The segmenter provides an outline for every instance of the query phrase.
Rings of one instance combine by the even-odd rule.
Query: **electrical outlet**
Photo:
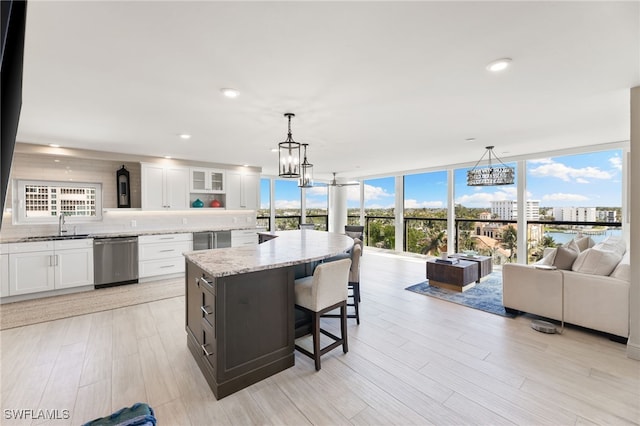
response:
[[[182,224],[185,225],[187,224],[187,218],[182,218]]]
[[[137,221],[135,220],[131,220],[131,223],[130,224],[132,228],[135,228],[137,225]]]

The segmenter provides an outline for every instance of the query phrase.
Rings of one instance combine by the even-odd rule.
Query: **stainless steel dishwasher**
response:
[[[95,288],[134,283],[138,282],[138,237],[111,237],[109,238],[94,238],[94,282]]]

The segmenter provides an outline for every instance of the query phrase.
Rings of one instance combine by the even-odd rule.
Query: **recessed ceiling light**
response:
[[[189,134],[180,134],[179,137],[184,140],[187,140],[191,138],[191,135]]]
[[[164,156],[165,159],[170,159],[173,157],[169,156]]]
[[[61,146],[58,144],[49,144],[49,146],[54,148],[58,148]]]
[[[229,88],[222,88],[221,91],[225,97],[230,98],[235,98],[239,96],[239,91],[235,89]]]
[[[502,58],[497,60],[496,60],[488,64],[486,68],[490,71],[493,72],[497,72],[505,70],[510,64],[512,60],[509,58]]]
[[[473,142],[477,139],[473,138],[468,138],[466,139],[465,140],[465,141],[469,142]]]

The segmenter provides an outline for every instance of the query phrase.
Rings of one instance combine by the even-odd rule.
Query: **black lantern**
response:
[[[116,174],[117,180],[117,208],[131,208],[130,189],[130,176],[124,165],[122,165],[121,169],[118,170]]]
[[[294,141],[292,137],[291,128],[291,118],[296,115],[292,113],[287,113],[283,114],[288,118],[288,135],[286,141],[279,143],[279,176],[286,178],[300,178],[300,143]]]

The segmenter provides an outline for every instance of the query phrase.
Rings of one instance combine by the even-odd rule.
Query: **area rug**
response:
[[[507,312],[502,304],[502,279],[501,272],[493,272],[474,287],[462,293],[439,288],[428,284],[428,280],[408,287],[407,286],[406,290],[444,300],[505,317],[512,318],[516,316]]]
[[[185,295],[185,286],[183,277],[178,279],[165,280],[111,287],[71,294],[47,297],[38,299],[16,302],[0,305],[0,330],[12,328],[102,311]]]

